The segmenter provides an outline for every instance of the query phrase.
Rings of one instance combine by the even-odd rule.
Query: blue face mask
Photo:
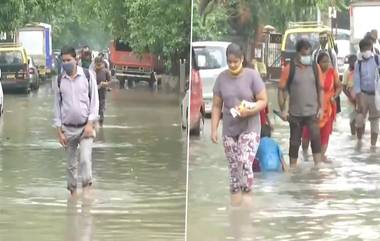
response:
[[[71,62],[66,62],[68,63],[63,63],[62,66],[63,70],[65,71],[67,75],[72,76],[73,72],[74,74],[75,64]]]
[[[301,64],[306,65],[311,65],[312,63],[312,56],[310,55],[306,56],[300,56],[300,60]]]

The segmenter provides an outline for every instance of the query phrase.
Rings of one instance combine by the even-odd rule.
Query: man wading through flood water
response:
[[[59,141],[66,151],[68,156],[67,165],[67,187],[72,195],[76,194],[78,178],[80,175],[84,195],[87,194],[92,184],[92,146],[95,135],[94,125],[98,118],[99,102],[96,79],[93,73],[77,65],[75,48],[70,47],[66,47],[61,50],[62,64],[63,72],[57,77],[57,81],[52,85],[55,91],[54,112],[54,126],[57,128]],[[79,165],[79,174],[78,171],[78,163]],[[78,144],[80,147],[78,151]]]

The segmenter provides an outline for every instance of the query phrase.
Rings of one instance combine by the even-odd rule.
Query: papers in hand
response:
[[[256,104],[255,102],[250,102],[243,100],[240,105],[239,107],[242,109],[251,109],[255,108]]]
[[[237,110],[237,108],[232,108],[231,107],[230,112],[233,117],[233,118],[237,118],[236,117],[241,115],[240,112],[241,111],[249,109],[248,110],[255,108],[256,104],[255,102],[251,102],[243,100],[239,106]]]
[[[235,118],[238,116],[240,116],[240,112],[235,108],[232,108],[231,107],[230,112],[234,119]]]

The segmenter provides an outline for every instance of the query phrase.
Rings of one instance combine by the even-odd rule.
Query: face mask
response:
[[[306,65],[311,65],[312,61],[312,59],[311,55],[307,55],[309,56],[300,56],[300,60],[301,64]]]
[[[321,64],[322,71],[323,69],[324,71],[328,69],[329,67],[329,63],[327,64]]]
[[[368,50],[364,52],[362,52],[362,57],[365,59],[369,59],[372,55],[372,51]]]
[[[63,70],[65,71],[67,75],[71,76],[73,74],[75,66],[75,64],[71,62],[67,62],[69,63],[63,63],[62,66]]]
[[[241,63],[238,68],[234,70],[230,68],[229,69],[230,73],[234,75],[238,75],[241,71],[243,67],[242,64],[243,63]]]

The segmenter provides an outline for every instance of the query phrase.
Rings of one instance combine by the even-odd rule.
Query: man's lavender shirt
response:
[[[98,118],[99,106],[99,102],[96,78],[93,72],[90,70],[90,82],[86,77],[82,67],[77,66],[77,76],[72,80],[67,74],[63,72],[60,87],[58,90],[57,78],[53,83],[53,87],[55,95],[54,106],[54,126],[58,128],[65,124],[79,125],[84,123],[87,121],[96,121]],[[89,97],[89,90],[90,92],[91,99]],[[61,99],[61,94],[62,96],[62,102]]]

